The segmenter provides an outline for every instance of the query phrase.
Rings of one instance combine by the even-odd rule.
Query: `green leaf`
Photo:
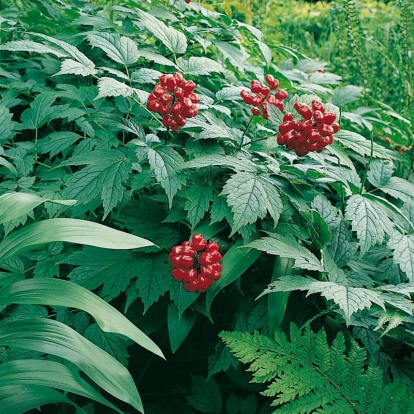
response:
[[[58,279],[27,279],[4,287],[0,292],[0,304],[40,304],[52,306],[62,306],[79,309],[90,314],[96,321],[103,331],[121,334],[131,339],[144,348],[157,355],[163,357],[162,352],[157,345],[122,314],[102,299],[88,290],[82,287],[70,282]]]
[[[131,78],[132,80],[139,83],[151,83],[158,82],[159,79],[162,74],[162,73],[156,70],[147,68],[142,68],[138,70],[133,72],[132,71]]]
[[[22,414],[46,404],[58,403],[62,402],[72,404],[76,409],[77,414],[87,414],[86,412],[58,391],[54,390],[54,389],[41,386],[31,385],[10,385],[0,388],[0,404],[5,413]]]
[[[15,136],[15,132],[14,131],[16,123],[12,120],[12,115],[9,110],[9,109],[2,105],[0,105],[0,141],[4,140],[8,140],[14,137]]]
[[[68,55],[58,50],[46,45],[32,41],[28,40],[21,40],[15,41],[8,42],[0,46],[0,50],[19,51],[35,52],[41,54],[50,53],[54,55],[59,58],[61,57],[65,57]]]
[[[179,174],[179,171],[182,167],[183,159],[179,153],[170,147],[158,147],[154,149],[149,147],[148,151],[148,158],[151,170],[154,171],[157,178],[167,195],[170,208],[171,208],[173,197],[185,182],[184,176]]]
[[[40,141],[39,142],[39,151],[43,154],[50,152],[50,157],[53,157],[65,149],[73,145],[77,141],[83,138],[82,136],[76,133],[68,131],[61,131],[59,132],[53,132],[49,134]]]
[[[196,57],[192,56],[187,60],[180,58],[178,60],[178,65],[184,73],[191,75],[198,76],[209,75],[213,72],[220,72],[218,73],[224,72],[224,67],[218,62],[208,58],[202,57]]]
[[[97,392],[89,383],[82,379],[77,371],[62,364],[53,361],[26,359],[24,360],[9,361],[0,365],[0,388],[9,385],[24,386],[31,385],[55,388],[72,393],[94,400],[103,404],[122,414],[122,411],[118,409]]]
[[[122,96],[126,97],[130,96],[134,93],[134,89],[124,83],[118,81],[112,78],[106,77],[101,77],[98,81],[99,92],[95,99],[96,100],[105,97],[111,97]]]
[[[142,403],[132,378],[128,371],[116,360],[101,349],[87,340],[72,329],[61,323],[53,320],[36,318],[37,319],[13,320],[9,318],[0,322],[0,344],[4,346],[14,346],[59,356],[75,364],[98,385],[113,396],[131,405],[143,414]]]
[[[49,119],[55,110],[51,106],[57,98],[57,93],[45,92],[37,95],[35,99],[31,102],[30,107],[23,111],[21,115],[21,120],[25,129],[36,129],[44,125]]]
[[[0,196],[0,203],[2,208],[0,212],[0,224],[13,220],[31,211],[36,207],[45,202],[50,202],[70,206],[76,204],[77,200],[54,200],[40,197],[34,194],[28,193],[7,193]]]
[[[198,376],[192,376],[192,383],[191,390],[193,395],[186,397],[188,403],[192,406],[197,410],[203,413],[219,414],[222,413],[222,402],[220,390],[216,382],[212,378],[207,382],[205,378]]]
[[[266,237],[255,240],[246,245],[246,247],[253,248],[258,250],[267,252],[269,254],[286,258],[295,259],[295,267],[309,270],[320,271],[324,271],[324,270],[320,262],[315,255],[301,245],[292,237],[281,236],[276,234],[272,234],[272,237]]]
[[[398,177],[391,177],[386,185],[381,186],[381,190],[395,198],[399,199],[405,202],[414,201],[414,185],[408,181],[402,178]]]
[[[262,293],[259,297],[274,292],[289,292],[297,290],[303,291],[307,291],[307,296],[318,292],[328,300],[333,300],[343,311],[347,326],[351,321],[351,316],[356,312],[365,308],[370,308],[373,302],[385,310],[385,306],[380,294],[371,290],[363,288],[356,288],[333,282],[318,281],[310,277],[292,276],[283,276],[269,285]]]
[[[370,183],[376,187],[381,187],[387,185],[391,178],[394,170],[394,165],[391,160],[377,160],[375,159],[371,162],[367,177]]]
[[[180,315],[176,306],[173,302],[169,302],[168,307],[167,321],[168,323],[168,331],[171,349],[172,353],[175,353],[178,349],[190,332],[194,324],[197,317],[197,313],[188,311],[184,312]]]
[[[405,273],[410,283],[414,283],[414,235],[404,235],[396,232],[392,232],[388,245],[394,252],[393,257],[394,262],[399,265],[400,269]]]
[[[353,195],[348,199],[345,211],[345,217],[352,222],[352,227],[353,231],[356,231],[360,244],[360,256],[362,256],[368,251],[370,247],[378,243],[382,243],[386,234],[390,233],[392,226],[392,224],[382,209],[379,205],[360,195]]]
[[[234,221],[232,227],[232,231],[230,236],[242,227],[248,224],[253,223],[259,218],[264,218],[268,210],[276,225],[283,207],[277,187],[273,185],[264,178],[247,172],[241,172],[232,176],[226,183],[223,188],[222,194],[226,195],[227,202],[234,214]]]
[[[52,242],[61,241],[90,245],[92,246],[111,249],[129,249],[140,248],[153,245],[153,243],[145,239],[116,230],[97,223],[77,219],[63,218],[56,218],[54,219],[46,220],[32,224],[14,232],[0,242],[0,263],[5,261],[25,251],[43,244]]]
[[[201,180],[197,180],[187,191],[185,195],[187,199],[185,205],[185,209],[188,211],[187,216],[190,223],[192,227],[198,224],[208,210],[210,203],[213,199],[213,194],[211,184],[205,181]]]
[[[371,151],[371,141],[359,134],[351,131],[345,130],[341,130],[335,134],[335,139],[347,148],[348,148],[363,156],[369,156]],[[385,151],[383,147],[379,145],[374,142],[373,149],[373,157],[378,158],[389,158]]]
[[[100,48],[106,53],[109,58],[118,63],[120,63],[126,66],[136,63],[139,57],[138,49],[136,43],[130,38],[116,34],[102,32],[88,33],[86,36],[91,46]]]
[[[186,36],[182,33],[170,26],[165,25],[162,21],[148,13],[145,12],[137,8],[136,12],[140,16],[140,20],[144,27],[150,32],[168,48],[172,52],[176,54],[184,54],[187,48],[187,43]]]
[[[86,76],[90,74],[97,74],[94,63],[75,47],[66,42],[57,39],[43,34],[37,33],[28,33],[40,37],[58,46],[67,52],[74,59],[81,64],[82,70],[82,75]]]
[[[112,149],[110,150],[97,150],[85,156],[75,156],[62,163],[61,166],[70,165],[89,165],[72,175],[67,182],[67,187],[64,192],[65,197],[77,199],[80,203],[85,204],[99,196],[103,202],[104,212],[104,219],[117,204],[122,199],[125,189],[122,184],[128,179],[131,168],[131,162],[127,159],[123,153],[117,150]]]
[[[100,296],[108,302],[117,297],[120,293],[125,291],[130,282],[130,279],[138,274],[138,261],[129,251],[124,251],[101,249],[85,246],[82,251],[76,252],[64,260],[62,263],[78,266],[68,274],[68,278],[73,282],[90,290],[96,289],[103,284],[103,287]]]
[[[348,85],[342,88],[335,88],[332,95],[331,100],[334,105],[341,106],[354,101],[362,94],[364,88],[352,85]]]
[[[243,240],[239,240],[230,247],[230,248],[224,255],[221,263],[222,265],[222,271],[220,279],[215,282],[207,291],[206,296],[206,303],[207,309],[210,309],[211,304],[216,295],[225,287],[240,277],[257,259],[260,255],[260,252],[253,249],[248,245],[243,245]],[[243,246],[243,249],[239,248]]]
[[[163,65],[176,67],[175,63],[167,58],[159,54],[147,49],[140,49],[139,51],[139,55],[145,59]]]
[[[228,371],[231,367],[236,369],[238,362],[228,349],[221,341],[216,345],[214,354],[210,356],[208,361],[209,363],[209,371],[207,379],[208,380],[215,374],[222,371]]]
[[[242,171],[255,172],[257,169],[256,165],[248,159],[244,157],[235,157],[224,155],[213,154],[199,157],[193,160],[188,161],[183,164],[182,169],[197,168],[202,168],[206,167],[215,166],[227,167],[232,169],[237,172]]]

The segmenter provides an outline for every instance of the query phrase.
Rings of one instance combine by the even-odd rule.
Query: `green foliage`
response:
[[[289,340],[283,332],[276,331],[274,340],[257,333],[222,332],[219,336],[241,362],[250,364],[248,370],[252,372],[253,382],[266,383],[267,387],[263,394],[273,398],[272,406],[278,407],[274,413],[332,413],[337,412],[354,414],[410,412],[414,406],[414,399],[406,384],[398,381],[392,384],[384,384],[381,370],[372,364],[366,366],[367,358],[366,352],[352,340],[347,350],[344,336],[340,332],[329,345],[324,329],[315,334],[308,326],[302,331],[292,324],[290,330]]]

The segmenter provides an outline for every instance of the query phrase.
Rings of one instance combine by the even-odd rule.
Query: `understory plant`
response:
[[[414,412],[413,310],[414,274],[414,217],[413,150],[406,137],[412,121],[383,104],[375,108],[357,107],[363,96],[363,88],[341,82],[325,62],[310,59],[287,47],[267,45],[261,30],[191,1],[115,1],[103,4],[78,1],[29,2],[9,0],[0,9],[0,224],[0,285],[0,408],[7,413],[23,413],[41,406],[42,413],[104,413],[108,412],[264,414],[269,413],[387,413]]]

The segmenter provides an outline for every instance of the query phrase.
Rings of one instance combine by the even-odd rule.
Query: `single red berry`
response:
[[[311,104],[312,106],[312,110],[315,111],[322,111],[320,112],[325,113],[325,108],[322,102],[321,102],[317,100],[313,100]]]
[[[184,269],[180,268],[175,268],[171,270],[171,274],[174,278],[176,280],[180,282],[183,281],[185,274],[186,271]]]
[[[200,103],[200,97],[195,93],[191,92],[188,96],[194,104],[199,103]]]
[[[181,257],[180,255],[175,255],[170,258],[170,262],[171,261],[173,267],[181,267],[180,261]]]
[[[188,4],[192,1],[190,0],[184,0],[185,2],[186,3]]]
[[[147,107],[150,111],[157,112],[160,110],[161,106],[161,102],[157,99],[158,100],[149,100],[147,103]]]
[[[171,127],[172,125],[172,116],[169,114],[167,114],[163,117],[162,122],[165,127]]]
[[[216,280],[220,279],[221,275],[221,271],[213,271],[210,276],[210,277],[212,280]]]
[[[328,111],[324,113],[324,123],[328,125],[331,125],[336,119],[336,114],[332,111]]]
[[[407,148],[406,147],[402,147],[401,149],[401,153],[404,154],[407,152]]]
[[[187,271],[186,269],[183,277],[183,281],[191,283],[192,282],[198,278],[198,274],[196,269],[188,269]]]
[[[244,101],[245,99],[249,94],[250,96],[250,92],[246,89],[244,89],[240,91],[240,96],[241,96]]]
[[[185,93],[188,94],[193,92],[196,87],[196,85],[193,81],[189,80],[184,83],[182,87]]]
[[[278,108],[281,112],[282,111],[284,110],[284,106],[283,102],[279,101],[281,100],[276,100],[274,104],[274,106]]]
[[[165,93],[160,96],[160,99],[163,104],[167,104],[171,102],[173,99],[173,98],[169,93]]]
[[[312,117],[312,112],[311,108],[307,105],[303,103],[299,102],[295,102],[294,105],[295,110],[297,111],[299,115],[300,115],[306,120],[310,120]]]
[[[321,138],[321,136],[318,131],[314,130],[309,133],[308,135],[309,141],[312,142],[319,142]]]
[[[168,91],[172,92],[174,89],[176,85],[176,81],[174,77],[170,75],[165,80],[163,86],[165,86]]]
[[[212,253],[210,253],[202,252],[199,258],[199,263],[202,265],[207,265],[211,264],[215,262],[216,261],[212,259]]]
[[[177,86],[176,86],[173,91],[175,97],[179,100],[183,99],[184,97],[184,91],[181,87]]]
[[[254,116],[259,116],[260,114],[260,109],[256,108],[258,107],[254,107],[250,109],[252,110],[251,111]]]
[[[327,147],[326,146],[331,144],[332,143],[331,138],[333,136],[323,136],[320,141],[320,145],[323,147]]]
[[[174,113],[180,113],[182,108],[181,103],[179,102],[175,102],[171,107],[171,111]]]
[[[262,85],[261,92],[262,94],[266,96],[269,95],[270,91],[270,88],[268,86],[264,85]]]
[[[207,242],[203,235],[204,234],[198,233],[194,234],[193,235],[191,241],[194,243],[199,243],[197,244],[203,243],[207,244]]]
[[[281,133],[278,133],[277,136],[277,143],[280,145],[284,145],[285,143],[283,136]]]
[[[337,133],[339,131],[340,127],[338,123],[334,122],[330,125],[332,127],[334,131],[333,132],[333,133]]]
[[[259,81],[255,80],[251,80],[250,85],[251,83],[251,88],[250,88],[253,93],[260,93],[262,88],[262,84]]]
[[[319,110],[315,110],[313,113],[313,118],[316,124],[320,125],[323,124],[324,120],[324,113]]]
[[[297,133],[296,131],[292,130],[290,130],[290,131],[284,134],[283,135],[283,139],[286,144],[290,143],[294,141],[296,141]]]
[[[185,97],[181,99],[181,104],[182,102],[183,107],[188,109],[192,107],[193,105],[193,103],[190,98],[186,97]]]
[[[183,285],[182,285],[184,289],[185,290],[189,292],[196,292],[198,289],[198,280],[194,280],[194,281],[189,283],[187,282],[183,282]]]
[[[180,125],[173,121],[171,125],[171,130],[173,131],[177,131],[180,127]]]
[[[308,154],[309,150],[309,144],[306,142],[300,142],[295,149],[295,153],[299,156],[304,156]]]
[[[191,245],[187,246],[182,246],[184,247],[178,246],[177,247],[181,247],[181,254],[193,257],[195,254],[195,252]]]
[[[318,130],[321,135],[324,136],[332,135],[334,133],[334,129],[330,126],[325,124],[322,124],[318,126]]]
[[[313,124],[311,120],[305,120],[299,124],[299,127],[300,131],[305,132],[303,133],[309,134],[312,132],[313,128]]]
[[[214,281],[208,278],[206,278],[202,276],[200,276],[198,280],[199,288],[199,292],[205,292],[214,282]]]
[[[310,142],[309,145],[309,151],[316,151],[320,146],[319,141],[315,142]]]
[[[159,84],[156,84],[153,89],[153,91],[152,93],[158,97],[160,97],[164,94],[166,93],[166,89]]]
[[[220,249],[220,247],[217,242],[211,242],[206,245],[206,252],[219,251]]]
[[[279,125],[279,130],[281,134],[285,134],[288,132],[293,130],[295,125],[293,121],[286,121]]]
[[[289,121],[293,121],[294,117],[295,116],[291,113],[286,113],[283,117],[283,122]]]
[[[279,82],[276,78],[273,83],[270,85],[272,89],[272,90],[276,90],[279,86]]]
[[[159,82],[163,87],[167,86],[167,79],[171,77],[171,75],[166,74],[162,74],[160,77]]]
[[[178,246],[173,246],[171,250],[171,254],[176,255],[178,255],[182,253],[183,252],[183,248],[184,247],[176,245]]]
[[[187,241],[183,241],[181,245],[183,247],[187,246],[191,246],[191,242],[186,240]]]
[[[209,253],[212,261],[212,263],[216,263],[221,261],[222,260],[222,256],[219,251],[215,250]]]
[[[266,83],[271,87],[272,87],[273,83],[274,85],[275,80],[274,76],[270,74],[269,74],[265,76]]]
[[[259,93],[259,94],[254,97],[253,96],[252,103],[250,103],[254,106],[259,106],[263,101],[264,96]]]
[[[180,265],[180,266],[185,267],[189,267],[193,266],[194,262],[194,258],[188,255],[184,255],[182,256],[181,256],[179,261]]]
[[[176,72],[173,75],[174,79],[176,80],[176,84],[181,87],[184,82],[185,81],[183,76],[180,73]]]
[[[301,132],[298,132],[296,135],[296,139],[298,143],[307,142],[308,140],[308,139],[307,135]]]
[[[276,98],[279,100],[283,100],[287,98],[288,97],[288,93],[284,90],[278,90],[275,94]]]

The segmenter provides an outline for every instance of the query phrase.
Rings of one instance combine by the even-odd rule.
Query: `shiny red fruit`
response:
[[[192,256],[186,255],[184,255],[180,257],[179,262],[180,266],[185,267],[189,267],[193,266],[194,262],[194,258]]]
[[[211,242],[206,245],[206,252],[219,251],[220,249],[220,247],[217,242]]]
[[[313,100],[311,104],[312,106],[312,110],[315,111],[322,111],[320,112],[325,113],[325,108],[322,102],[321,102],[317,100]]]
[[[319,110],[315,110],[313,113],[313,118],[316,124],[320,125],[323,124],[324,120],[324,113]]]
[[[183,282],[183,289],[189,292],[196,292],[198,289],[198,282],[199,281],[195,280],[194,281],[190,283],[186,282]]]
[[[275,97],[279,100],[283,100],[287,98],[288,97],[288,93],[284,90],[279,90],[275,93]]]
[[[286,113],[283,117],[283,122],[289,121],[293,121],[294,117],[295,116],[291,113]]]
[[[194,269],[189,269],[185,271],[183,279],[184,282],[188,282],[190,283],[198,279],[198,274],[196,270]]]
[[[176,280],[180,282],[183,281],[186,272],[184,269],[180,268],[173,268],[170,273],[174,278]]]
[[[275,80],[274,76],[270,74],[269,74],[265,76],[265,80],[267,84],[271,87],[272,87],[273,83],[274,85]]]
[[[331,125],[336,119],[336,114],[332,111],[328,111],[324,113],[324,124]]]
[[[260,109],[256,108],[258,107],[254,107],[250,109],[252,110],[251,111],[254,116],[259,116],[260,114]]]

